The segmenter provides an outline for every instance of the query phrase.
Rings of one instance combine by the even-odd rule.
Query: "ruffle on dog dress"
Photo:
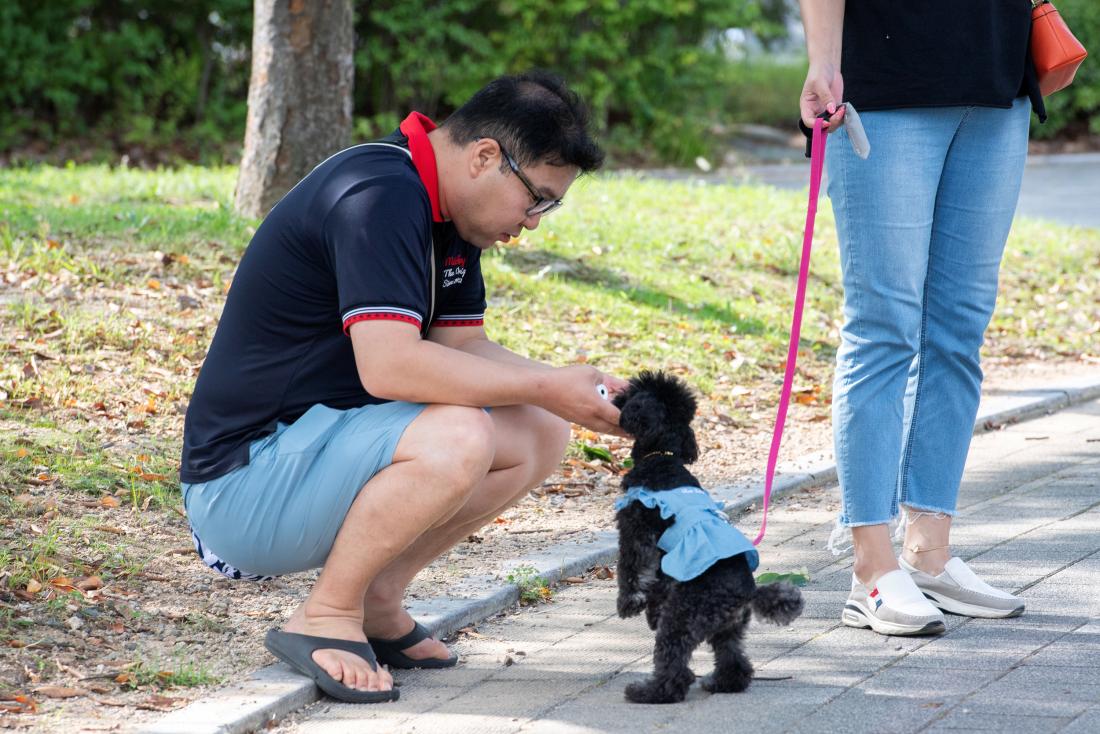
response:
[[[661,563],[662,572],[679,581],[688,581],[703,573],[719,560],[745,554],[750,570],[755,570],[759,563],[759,556],[754,546],[742,533],[732,526],[707,492],[698,487],[686,486],[673,489],[656,491],[637,486],[632,488],[615,502],[616,512],[636,501],[651,509],[658,508],[663,519],[674,518],[674,523],[659,537],[658,546],[665,554]]]

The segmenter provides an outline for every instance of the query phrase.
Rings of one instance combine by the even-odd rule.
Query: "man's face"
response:
[[[561,200],[580,171],[575,166],[554,166],[544,163],[521,167],[518,175],[509,165],[498,143],[490,139],[483,139],[471,144],[468,154],[468,178],[464,177],[459,195],[452,203],[450,214],[461,238],[482,249],[488,249],[496,243],[519,235],[523,229],[532,230],[537,228],[543,215],[527,212],[541,199],[549,201]],[[521,176],[525,178],[538,195],[529,190]]]

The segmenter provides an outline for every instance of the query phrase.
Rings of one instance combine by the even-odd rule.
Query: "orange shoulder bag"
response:
[[[1053,4],[1048,0],[1032,0],[1032,24],[1030,42],[1030,50],[1037,74],[1041,95],[1047,96],[1066,87],[1073,81],[1076,71],[1087,56],[1087,51],[1070,30]]]

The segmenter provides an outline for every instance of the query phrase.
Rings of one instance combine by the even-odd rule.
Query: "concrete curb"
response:
[[[518,603],[519,593],[514,585],[501,585],[500,578],[520,565],[533,566],[550,584],[581,573],[594,566],[613,562],[617,555],[617,535],[609,530],[584,543],[562,543],[527,558],[511,559],[499,564],[499,573],[470,577],[450,588],[448,597],[416,601],[409,606],[410,612],[438,636],[446,637],[462,627],[477,623]],[[318,699],[320,694],[311,681],[279,663],[259,670],[246,680],[218,691],[138,731],[144,734],[242,734],[256,730]],[[984,396],[975,423],[975,434],[1049,414],[1100,397],[1100,376],[1073,381],[1058,388],[1015,391]],[[780,465],[772,494],[776,498],[810,487],[824,486],[836,481],[836,465],[828,457],[817,455]],[[753,478],[745,482],[712,488],[712,494],[726,502],[726,511],[733,517],[763,499],[762,478]]]

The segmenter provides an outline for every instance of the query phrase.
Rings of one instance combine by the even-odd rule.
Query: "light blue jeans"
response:
[[[861,160],[853,152],[843,127],[827,142],[828,187],[837,225],[845,295],[844,314],[833,394],[833,418],[836,458],[843,503],[839,523],[847,527],[886,523],[898,517],[899,506],[954,515],[983,381],[978,353],[996,301],[999,265],[1016,206],[1027,152],[1030,102],[1020,97],[1011,108],[949,107],[869,111],[860,114],[872,147],[869,159]]]

